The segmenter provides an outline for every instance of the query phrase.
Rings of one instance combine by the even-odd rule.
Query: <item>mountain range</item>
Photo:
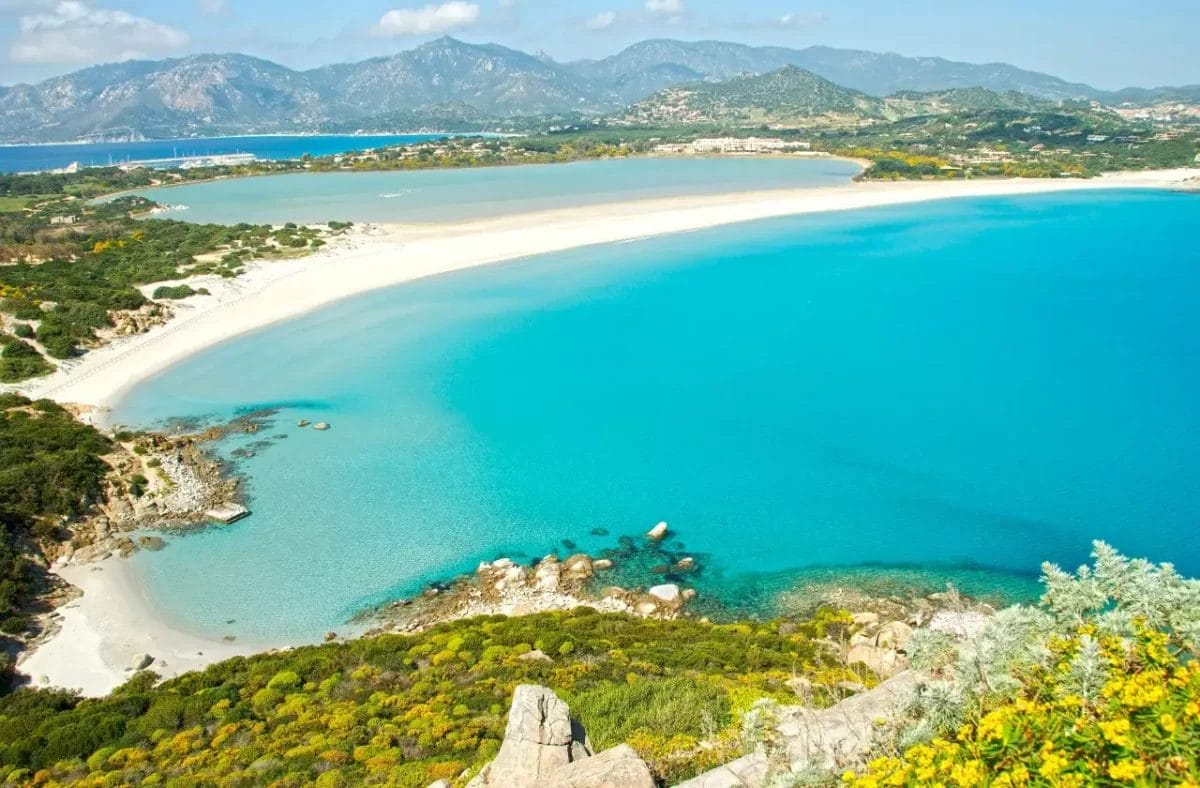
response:
[[[633,103],[673,86],[715,83],[778,72],[785,81],[808,73],[854,95],[860,109],[883,97],[899,93],[981,88],[997,93],[1015,92],[1038,99],[1149,103],[1162,100],[1200,100],[1200,86],[1108,92],[1005,64],[978,64],[822,47],[797,50],[720,42],[644,41],[604,59],[561,63],[494,44],[473,44],[446,37],[388,57],[299,71],[258,58],[236,54],[204,54],[159,61],[135,61],[97,66],[38,83],[0,88],[0,142],[36,142],[107,138],[164,138],[221,134],[438,127],[470,128],[517,117],[595,115],[620,112]]]

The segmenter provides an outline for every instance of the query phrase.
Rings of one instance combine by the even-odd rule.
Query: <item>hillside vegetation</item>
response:
[[[813,640],[844,629],[849,618],[829,612],[796,628],[759,624],[714,625],[691,620],[652,621],[582,609],[573,612],[476,619],[443,625],[418,636],[393,635],[234,660],[154,686],[154,675],[143,673],[105,700],[82,700],[61,692],[21,691],[0,700],[0,778],[11,782],[162,785],[269,784],[276,786],[382,784],[419,788],[478,769],[494,756],[502,738],[512,689],[522,682],[553,687],[569,704],[600,749],[625,741],[637,748],[662,779],[677,780],[742,754],[740,718],[759,697],[795,698],[784,682],[798,673],[809,675],[834,698],[836,681],[860,678],[824,656]]]
[[[168,318],[169,311],[141,293],[139,286],[172,279],[210,274],[233,278],[242,272],[246,261],[308,252],[326,244],[319,230],[291,225],[285,227],[201,225],[170,220],[134,218],[154,207],[152,201],[130,196],[95,205],[82,199],[88,192],[119,187],[146,177],[113,172],[90,172],[75,177],[55,175],[11,176],[0,179],[0,186],[10,197],[36,193],[25,209],[0,213],[0,330],[0,382],[18,382],[53,370],[42,354],[58,360],[77,356],[100,342],[102,333],[137,333]]]
[[[630,122],[653,124],[687,123],[776,124],[794,124],[799,123],[827,125],[855,124],[866,118],[883,118],[884,101],[837,85],[810,72],[790,66],[768,74],[739,76],[722,83],[699,83],[667,89],[632,106],[624,118]]]
[[[91,426],[84,425],[55,403],[44,400],[35,402],[10,394],[0,394],[0,634],[20,635],[29,624],[27,615],[30,604],[45,585],[41,569],[31,560],[36,540],[56,540],[68,536],[60,530],[64,520],[81,515],[103,495],[103,481],[110,468],[102,458],[111,450],[111,442]]]

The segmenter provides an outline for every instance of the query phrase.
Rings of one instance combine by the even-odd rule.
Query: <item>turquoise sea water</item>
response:
[[[386,135],[316,135],[292,136],[280,135],[198,138],[115,143],[79,143],[0,146],[0,172],[30,172],[61,168],[77,162],[85,166],[108,166],[130,161],[142,161],[181,157],[209,156],[238,153],[251,153],[261,159],[280,160],[299,158],[304,155],[323,156],[376,147],[416,143],[442,138],[445,134],[390,134]]]
[[[543,555],[567,540],[594,551],[667,519],[686,553],[702,556],[701,594],[750,606],[797,574],[828,581],[839,567],[884,575],[889,568],[1025,590],[1045,558],[1073,566],[1085,560],[1092,538],[1106,538],[1125,551],[1200,572],[1200,249],[1194,242],[1200,198],[1166,193],[1118,192],[964,200],[777,220],[570,252],[431,279],[353,299],[210,349],[136,388],[114,414],[117,421],[145,426],[173,416],[229,417],[245,409],[280,408],[273,425],[254,438],[287,435],[238,464],[249,476],[252,516],[239,524],[179,538],[161,553],[137,555],[135,565],[166,613],[195,630],[264,641],[319,637],[360,607],[501,554]],[[328,433],[297,429],[298,418],[330,421]]]
[[[636,158],[529,166],[386,172],[295,174],[191,184],[138,192],[165,205],[187,206],[187,210],[170,212],[165,216],[201,223],[309,223],[330,221],[418,222],[453,221],[547,209],[601,204],[634,199],[829,185],[847,182],[862,169],[852,162],[837,160],[768,158]]]

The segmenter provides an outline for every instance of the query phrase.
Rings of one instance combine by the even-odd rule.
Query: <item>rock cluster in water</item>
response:
[[[657,618],[674,618],[681,614],[686,602],[695,596],[695,592],[672,583],[655,586],[645,593],[614,586],[593,590],[600,574],[614,568],[614,560],[577,553],[563,559],[550,554],[531,566],[526,566],[507,558],[481,563],[474,574],[443,587],[431,587],[418,601],[393,603],[381,612],[385,630],[413,632],[440,622],[482,615],[522,615],[588,606],[603,612],[619,612]]]

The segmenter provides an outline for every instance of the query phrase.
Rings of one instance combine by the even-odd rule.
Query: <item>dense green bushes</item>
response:
[[[9,634],[19,632],[25,623],[21,613],[35,591],[33,568],[23,554],[26,540],[32,537],[53,538],[62,519],[80,515],[103,496],[103,479],[110,469],[101,457],[110,450],[110,442],[93,428],[79,423],[67,412],[51,402],[42,400],[34,403],[15,395],[1,395],[0,400],[0,577],[0,629]]]
[[[19,338],[8,336],[0,333],[0,383],[12,383],[47,374],[53,370],[33,346]]]

